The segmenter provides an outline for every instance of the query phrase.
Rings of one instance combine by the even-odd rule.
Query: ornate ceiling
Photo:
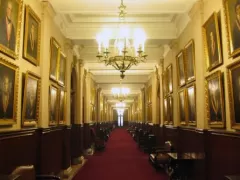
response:
[[[121,2],[120,0],[48,0],[56,13],[55,21],[65,36],[73,41],[75,45],[75,51],[77,56],[84,61],[84,66],[92,73],[95,80],[102,89],[104,94],[110,95],[111,87],[119,85],[119,72],[115,70],[110,66],[109,67],[99,63],[96,57],[97,51],[97,43],[95,39],[97,34],[104,28],[117,29],[119,20],[118,17],[118,8]],[[147,37],[145,48],[148,55],[147,62],[131,68],[131,69],[126,72],[126,76],[122,84],[125,86],[130,88],[133,95],[140,93],[140,89],[148,80],[150,75],[155,69],[155,65],[159,64],[159,60],[169,48],[168,46],[171,41],[177,38],[186,26],[190,19],[188,13],[197,0],[124,0],[124,3],[127,7],[126,21],[129,27],[134,27],[143,28],[146,33]]]

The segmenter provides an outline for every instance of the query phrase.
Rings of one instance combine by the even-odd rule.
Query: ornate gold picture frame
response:
[[[189,83],[195,80],[195,49],[194,40],[192,40],[194,39],[190,40],[187,44],[184,49],[185,60],[186,70],[186,79],[187,83]]]
[[[240,130],[240,61],[238,61],[228,66],[227,67],[228,82],[229,98],[229,103],[231,122],[231,127],[234,129]]]
[[[163,106],[163,111],[164,119],[163,120],[165,125],[167,125],[169,122],[169,110],[168,106],[169,108],[168,102],[169,104],[168,99],[166,96],[163,101],[164,101]]]
[[[173,98],[170,94],[170,96],[168,96],[168,111],[169,115],[167,116],[169,116],[168,125],[173,125]]]
[[[196,89],[195,84],[192,84],[187,87],[187,111],[188,119],[187,121],[188,125],[192,126],[196,126],[197,119],[196,112]]]
[[[240,52],[240,40],[239,42],[240,36],[240,16],[239,18],[240,1],[238,0],[223,0],[224,13],[225,17],[226,27],[227,37],[228,51],[229,57],[233,57],[237,56]]]
[[[186,83],[186,69],[185,64],[184,53],[182,50],[177,54],[176,58],[177,72],[178,86],[181,87],[185,85]]]
[[[224,101],[224,97],[222,80],[222,76],[221,71],[218,71],[206,77],[206,93],[207,101],[206,105],[207,113],[207,118],[209,126],[213,128],[221,128],[225,127],[225,120]]]
[[[58,103],[59,97],[58,99],[59,90],[58,86],[53,83],[52,83],[49,88],[49,125],[57,125],[58,123],[58,107],[59,101]]]
[[[204,46],[206,62],[207,66],[207,70],[210,71],[219,66],[223,63],[222,55],[221,44],[219,28],[218,21],[218,17],[216,12],[214,12],[208,19],[203,26],[203,30]]]
[[[61,86],[65,86],[65,80],[66,68],[66,64],[67,58],[63,52],[61,50],[60,54],[58,69],[58,82]]]
[[[53,81],[57,82],[59,60],[60,56],[60,46],[58,42],[57,42],[55,38],[51,37],[50,44],[50,79],[55,80]]]
[[[14,59],[16,59],[18,55],[19,51],[20,39],[21,26],[22,20],[22,4],[23,4],[22,0],[0,0],[0,51],[5,54]],[[9,24],[8,25],[8,26],[5,25]]]
[[[178,94],[178,110],[179,120],[181,125],[187,125],[187,104],[186,93],[186,89],[183,89],[179,91]]]
[[[59,124],[65,124],[66,120],[66,91],[65,93],[64,89],[60,89],[59,94]]]
[[[24,82],[23,95],[23,100],[22,119],[22,126],[36,126],[39,119],[39,110],[40,96],[41,80],[39,76],[29,71],[28,71],[25,76],[24,79],[23,84]]]
[[[37,66],[38,65],[40,64],[40,53],[41,35],[41,23],[40,19],[37,15],[31,8],[30,6],[26,6],[25,11],[25,15],[24,40],[23,57],[32,63]]]
[[[172,64],[171,64],[167,67],[167,71],[166,69],[168,80],[167,85],[168,93],[172,93],[173,91],[173,75]]]
[[[0,58],[0,125],[11,125],[16,123],[17,115],[18,95],[19,75],[19,68],[15,65],[9,62],[2,58]]]

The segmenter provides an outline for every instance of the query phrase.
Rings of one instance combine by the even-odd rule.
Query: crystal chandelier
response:
[[[106,29],[102,32],[97,35],[98,49],[98,53],[96,57],[98,58],[100,62],[104,62],[106,66],[107,65],[112,65],[115,69],[120,71],[120,76],[122,80],[125,76],[124,73],[134,65],[136,65],[141,62],[145,62],[147,56],[144,51],[144,45],[146,38],[145,34],[143,30],[139,28],[134,29],[130,33],[130,29],[125,26],[126,6],[123,4],[123,0],[121,0],[121,4],[119,7],[120,12],[119,13],[119,18],[120,22],[119,26],[119,30],[116,32],[117,36],[114,41],[109,41],[114,38],[111,36],[112,32],[108,29]],[[110,47],[109,44],[111,42],[113,43]]]
[[[114,98],[121,102],[123,102],[127,97],[130,91],[130,90],[131,89],[122,87],[120,88],[112,88],[112,93]]]

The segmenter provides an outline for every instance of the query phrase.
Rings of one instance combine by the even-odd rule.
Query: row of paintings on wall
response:
[[[210,71],[223,64],[222,49],[220,32],[221,34],[220,27],[221,23],[220,15],[219,15],[215,12],[213,12],[213,13],[204,24],[203,26],[204,46],[206,61],[207,66],[207,70]],[[240,34],[240,0],[223,0],[224,13],[225,17],[226,27],[227,37],[227,41],[228,53],[229,57],[233,57],[234,58],[239,55],[240,51],[240,40],[239,42]]]
[[[0,125],[6,126],[11,125],[16,123],[17,116],[18,98],[19,76],[19,68],[15,65],[9,62],[4,59],[0,58]],[[37,124],[39,117],[40,88],[41,84],[41,78],[37,75],[29,71],[25,74],[23,74],[22,83],[22,126],[24,127],[29,126],[33,126]],[[52,82],[49,89],[49,125],[64,124],[65,122],[65,115],[66,93],[62,87]]]
[[[22,0],[0,0],[0,52],[5,54],[14,59],[18,57],[19,52],[20,38],[20,33],[22,17],[22,8],[23,4]],[[40,55],[41,33],[41,23],[40,19],[30,6],[26,5],[25,8],[25,19],[24,30],[23,53],[23,57],[33,64],[37,66],[40,64]],[[50,45],[50,78],[58,83],[63,86],[65,85],[65,77],[66,57],[62,51],[60,46],[56,39],[51,38]]]
[[[223,74],[221,71],[216,71],[216,72],[206,77],[205,89],[206,101],[206,106],[207,118],[209,127],[216,128],[225,128],[225,105],[224,101],[225,99],[224,95]],[[231,64],[227,66],[228,89],[229,99],[229,104],[231,123],[231,128],[239,130],[240,128],[240,83],[240,61]],[[195,84],[191,84],[186,87],[181,89],[178,93],[178,113],[181,126],[182,125],[196,125],[197,118],[196,117],[196,88]],[[171,112],[172,106],[172,99],[173,98],[169,97],[164,99],[164,112]],[[168,120],[169,118],[164,117]],[[170,110],[166,109],[169,108]]]
[[[177,76],[178,86],[181,87],[194,81],[195,79],[195,49],[194,40],[192,39],[185,45],[184,49],[179,52],[176,57],[177,69]]]

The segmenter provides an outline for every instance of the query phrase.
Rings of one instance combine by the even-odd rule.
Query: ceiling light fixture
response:
[[[96,57],[98,58],[100,62],[104,62],[106,66],[107,65],[112,65],[115,69],[120,71],[120,76],[122,80],[125,76],[124,73],[134,65],[136,65],[141,62],[145,62],[147,56],[144,51],[144,45],[146,38],[144,31],[140,28],[134,29],[130,33],[130,30],[125,24],[126,7],[123,3],[123,0],[121,0],[121,4],[119,7],[120,12],[119,13],[119,18],[120,22],[118,31],[114,41],[109,41],[114,38],[111,35],[111,29],[106,29],[97,35],[98,49],[98,53]],[[113,42],[113,46],[112,44],[109,48],[109,42]]]
[[[118,100],[119,102],[123,102],[127,97],[130,92],[130,89],[129,88],[121,87],[119,88],[112,88],[112,91],[111,89],[114,98]],[[120,87],[121,85],[121,80],[120,82]]]

